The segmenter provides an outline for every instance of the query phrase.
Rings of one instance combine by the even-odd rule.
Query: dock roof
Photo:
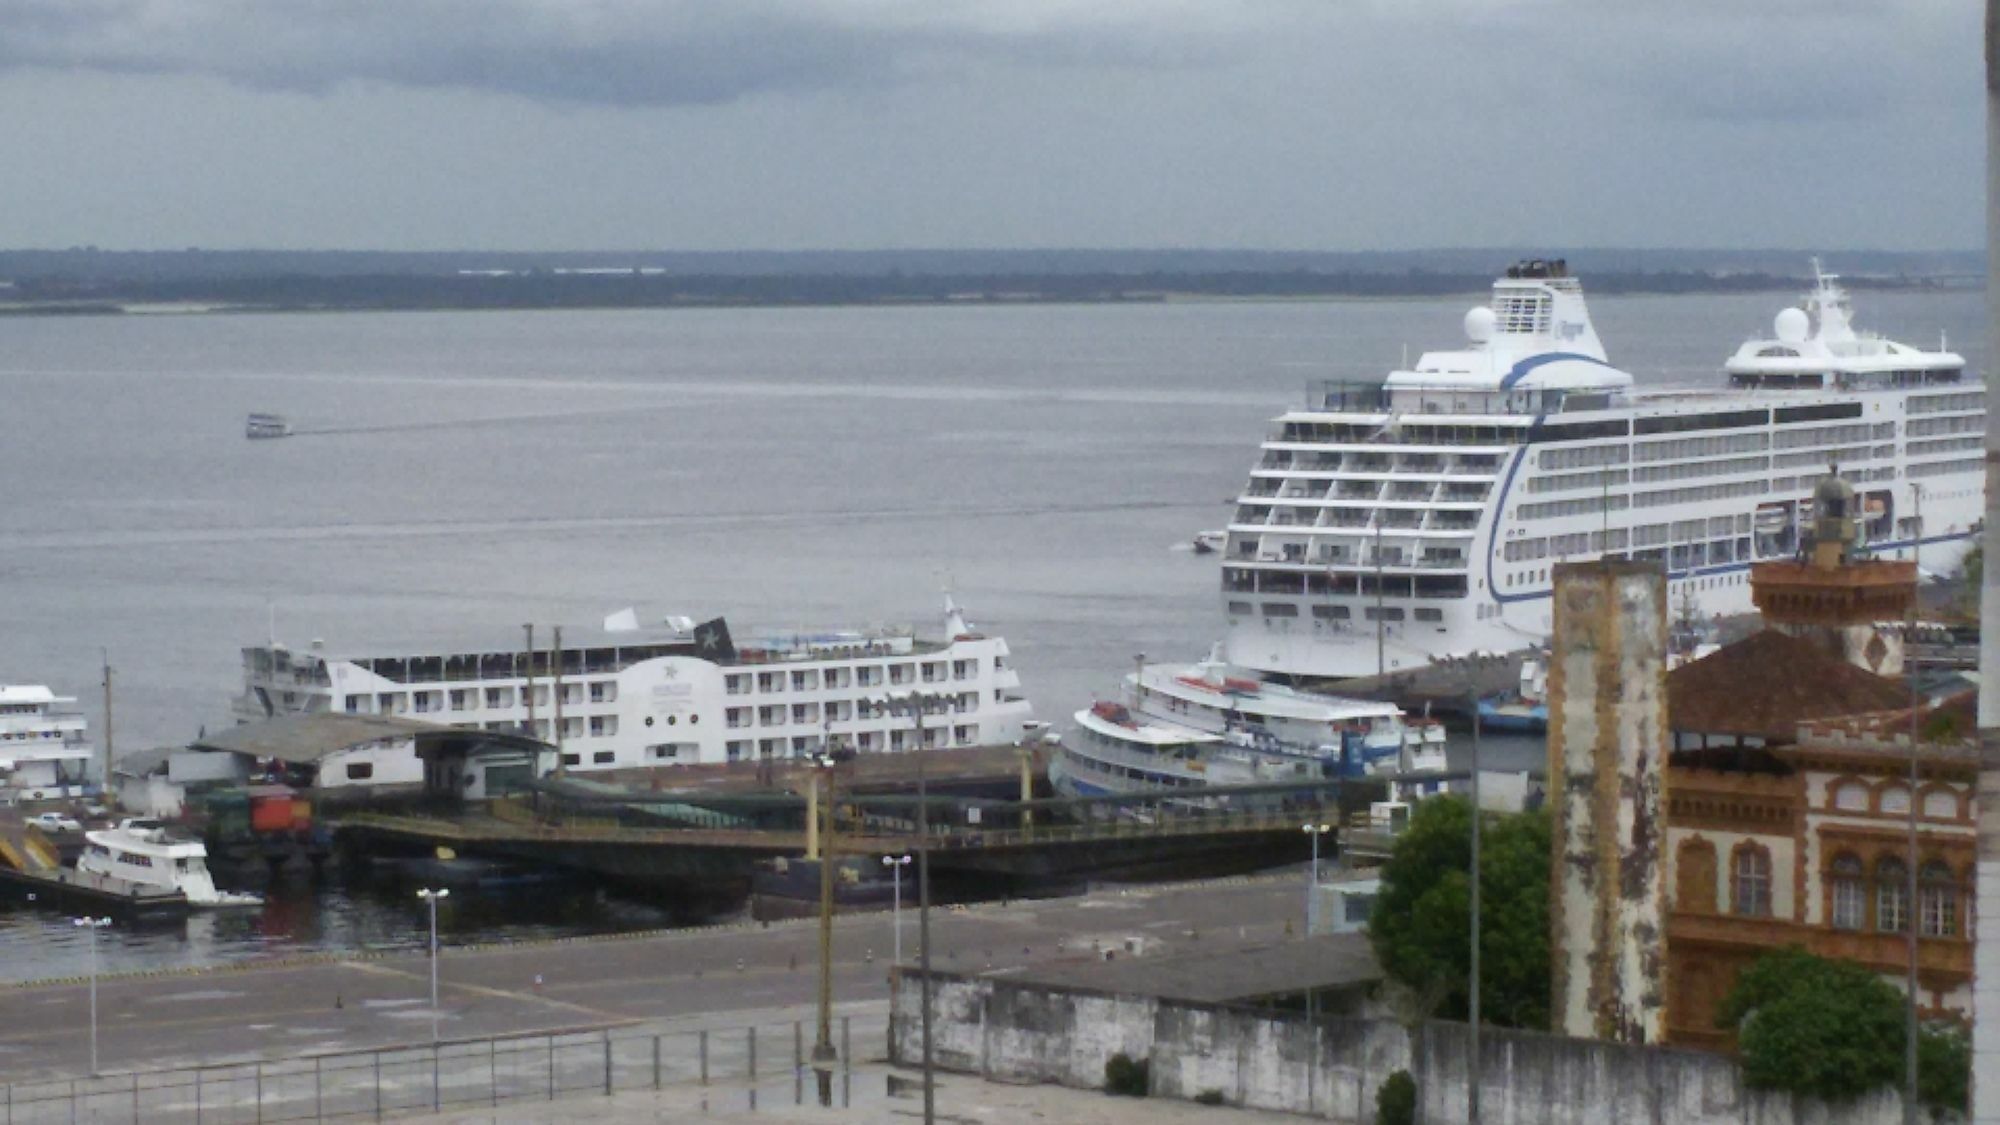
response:
[[[338,713],[315,713],[291,716],[235,727],[205,736],[191,744],[194,749],[232,753],[296,764],[314,764],[336,753],[378,742],[400,739],[429,740],[470,737],[486,741],[511,742],[540,746],[540,742],[522,735],[460,727],[397,717]]]

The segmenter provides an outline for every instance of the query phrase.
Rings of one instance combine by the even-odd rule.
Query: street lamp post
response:
[[[1320,838],[1331,830],[1331,825],[1324,823],[1307,823],[1301,827],[1311,840],[1311,860],[1308,873],[1305,923],[1307,936],[1312,935],[1316,931],[1318,919],[1319,850]]]
[[[902,875],[902,869],[912,862],[912,856],[905,854],[900,856],[884,856],[881,860],[882,864],[891,869],[893,884],[892,897],[893,963],[900,964],[902,959],[902,945],[900,915],[900,886]]]
[[[916,755],[918,820],[916,856],[919,923],[920,1024],[923,1103],[924,1125],[935,1125],[935,1095],[931,1001],[931,947],[929,921],[930,892],[928,874],[928,802],[926,761],[923,745],[923,719],[926,708],[942,700],[943,696],[913,690],[905,693],[893,693],[879,700],[893,711],[907,708],[912,719],[915,741],[912,751]]]
[[[814,779],[815,787],[824,777],[824,791],[821,803],[824,822],[819,860],[820,868],[819,969],[816,1039],[812,1054],[821,1107],[830,1107],[832,1071],[837,1054],[831,1040],[831,952],[835,850],[834,836],[837,820],[835,813],[834,771],[835,759],[824,752],[814,763],[819,776]]]
[[[89,963],[90,1074],[94,1076],[99,1072],[98,1023],[97,982],[98,970],[97,938],[98,931],[112,924],[110,917],[83,917],[73,919],[73,926],[88,930]]]
[[[428,904],[429,930],[430,996],[431,1022],[434,1042],[440,1038],[439,1025],[439,954],[438,909],[439,901],[449,896],[449,888],[417,890],[417,896]]]

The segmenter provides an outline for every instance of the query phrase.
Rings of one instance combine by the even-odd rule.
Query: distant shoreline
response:
[[[1100,272],[993,275],[812,274],[688,275],[622,273],[374,274],[155,279],[50,277],[17,279],[0,288],[0,316],[190,315],[325,312],[924,307],[1410,300],[1483,293],[1492,280],[1488,274],[1414,271],[1325,273],[1287,270],[1111,275]],[[1805,278],[1758,272],[1602,271],[1584,278],[1593,295],[1705,295],[1798,290]],[[1856,290],[1977,291],[1984,277],[1956,275],[1855,276],[1849,282]]]

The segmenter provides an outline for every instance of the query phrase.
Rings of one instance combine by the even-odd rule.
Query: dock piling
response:
[[[708,1031],[704,1029],[698,1033],[699,1075],[699,1084],[706,1087],[709,1083],[709,1038]]]

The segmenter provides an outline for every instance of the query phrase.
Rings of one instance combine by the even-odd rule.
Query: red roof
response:
[[[1907,707],[1907,692],[1899,683],[1863,670],[1809,641],[1767,629],[1671,671],[1667,678],[1669,725],[1675,731],[1760,738],[1774,742],[1794,742],[1799,723]]]

